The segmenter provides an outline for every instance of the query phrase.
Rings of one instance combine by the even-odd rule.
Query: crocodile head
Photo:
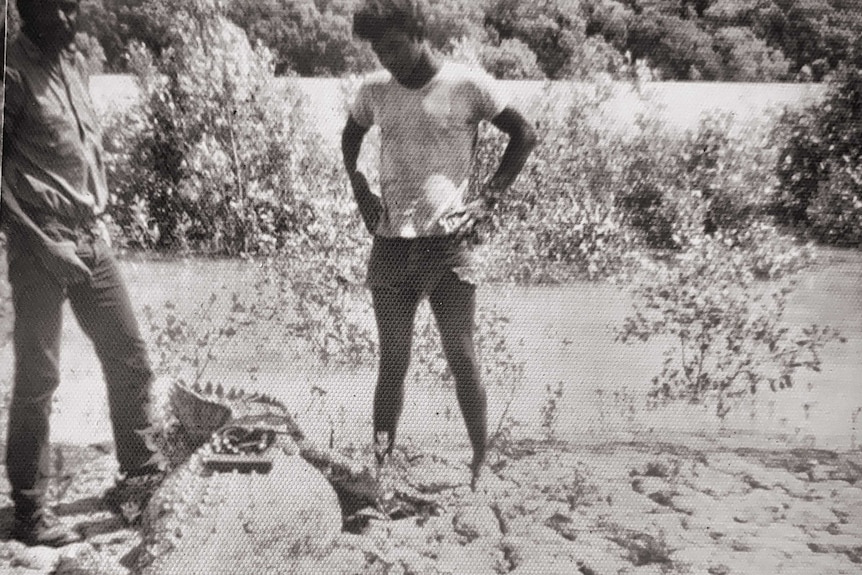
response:
[[[168,393],[168,410],[172,421],[161,426],[153,426],[141,432],[154,455],[151,461],[163,469],[171,469],[182,463],[194,452],[223,430],[230,428],[265,430],[289,436],[295,442],[303,441],[304,437],[283,403],[265,394],[248,392],[234,388],[226,390],[220,385],[214,386],[210,383],[204,386],[173,382]]]
[[[204,388],[196,384],[189,386],[182,383],[175,383],[171,390],[169,400],[172,412],[181,426],[196,440],[206,442],[213,433],[228,425],[271,429],[290,435],[295,442],[304,439],[302,432],[293,420],[284,404],[268,395],[257,393],[250,393],[234,388],[227,391],[220,385],[214,387],[210,382]]]

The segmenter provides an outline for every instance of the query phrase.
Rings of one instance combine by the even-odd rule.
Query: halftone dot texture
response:
[[[361,533],[335,536],[334,500],[319,476],[296,460],[264,477],[217,477],[209,500],[236,532],[206,541],[222,553],[198,555],[204,544],[182,552],[180,573],[234,572],[230,562],[240,557],[274,572],[289,565],[295,573],[644,573],[667,572],[744,573],[855,573],[860,563],[859,428],[862,411],[859,382],[862,346],[862,259],[856,251],[822,249],[820,265],[800,273],[783,318],[790,328],[831,324],[848,340],[823,349],[821,373],[803,373],[792,389],[743,398],[722,421],[707,407],[678,402],[648,410],[644,396],[658,372],[669,341],[623,344],[614,337],[632,308],[627,286],[581,277],[602,261],[577,259],[578,244],[558,249],[555,256],[571,265],[536,266],[550,285],[529,274],[540,251],[529,235],[521,243],[490,247],[488,277],[479,288],[476,339],[489,400],[489,436],[493,439],[486,472],[475,495],[467,488],[470,449],[433,321],[424,303],[415,322],[412,360],[396,452],[383,473],[439,500],[445,509],[439,516],[390,522],[373,518]],[[125,257],[121,265],[159,376],[157,397],[174,378],[200,379],[272,394],[288,405],[309,439],[351,453],[360,463],[373,463],[371,417],[376,358],[374,322],[362,280],[323,264],[326,254],[309,254],[268,267],[256,261]],[[645,85],[643,98],[627,86],[613,86],[613,97],[602,104],[608,115],[593,113],[577,129],[627,132],[640,109],[676,128],[694,128],[702,112],[713,109],[733,112],[735,130],[747,129],[777,105],[820,101],[825,91],[817,85],[666,84]],[[88,342],[68,312],[63,333],[62,380],[55,405],[54,439],[82,444],[111,439],[101,372]],[[536,151],[547,163],[528,166],[512,197],[533,177],[538,191],[554,194],[546,175],[554,172],[579,192],[615,180],[613,173],[565,175],[554,162],[569,161],[557,147]],[[59,486],[57,500],[70,508],[87,496],[97,497],[103,485],[91,473],[110,474],[109,456],[92,450],[96,463]],[[336,81],[299,84],[315,91],[315,117],[334,143],[344,120],[341,104],[332,102]],[[308,530],[319,518],[322,528],[304,532],[308,547],[297,546],[279,558],[267,536],[285,525]],[[540,84],[507,84],[530,117],[542,118]],[[592,86],[558,83],[551,88],[553,106],[564,106],[582,88],[588,93],[575,105],[595,102]],[[0,348],[0,383],[11,381],[11,345]],[[566,121],[541,122],[544,137]],[[367,259],[369,244],[362,244],[353,256],[361,262]],[[313,544],[334,537],[322,558]],[[235,546],[252,533],[259,547]],[[321,503],[326,513],[300,515]],[[178,334],[174,342],[158,339],[167,333]],[[579,224],[555,230],[561,237]],[[559,144],[546,136],[543,147]],[[182,540],[183,524],[172,534]],[[522,286],[501,280],[521,278]]]

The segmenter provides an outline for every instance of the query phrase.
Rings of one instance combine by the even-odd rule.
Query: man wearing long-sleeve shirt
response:
[[[50,474],[49,418],[53,393],[59,384],[59,357],[63,301],[68,299],[81,328],[93,342],[107,383],[109,406],[120,469],[125,478],[151,476],[155,470],[146,464],[152,455],[137,431],[148,426],[147,405],[153,375],[146,348],[100,218],[108,199],[99,127],[90,101],[84,59],[74,48],[79,0],[17,0],[23,30],[8,48],[5,81],[2,169],[2,219],[8,238],[8,272],[15,315],[13,336],[15,359],[14,389],[10,406],[6,460],[16,518],[13,536],[26,543],[59,546],[81,538],[77,533],[57,521],[46,507],[46,491]]]

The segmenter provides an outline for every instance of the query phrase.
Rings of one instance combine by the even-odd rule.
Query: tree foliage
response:
[[[724,79],[740,82],[750,82],[781,81],[787,79],[790,68],[790,63],[780,50],[771,47],[762,39],[756,37],[749,27],[731,26],[718,29],[715,34],[715,50],[719,56],[723,71],[722,75]]]
[[[466,38],[479,39],[483,37],[483,28],[482,23],[484,15],[483,2],[477,2],[473,0],[428,0],[426,10],[426,25],[425,34],[432,47],[441,50],[446,50],[454,43]]]
[[[722,77],[722,68],[718,55],[713,48],[713,37],[695,21],[690,19],[683,19],[677,16],[650,12],[639,16],[631,26],[628,36],[628,48],[635,59],[645,59],[660,72],[662,78],[705,80],[716,80]]]
[[[108,69],[115,71],[127,71],[126,51],[134,43],[141,43],[158,57],[175,40],[171,37],[172,23],[176,16],[173,5],[162,0],[82,0],[79,19],[79,27],[85,32],[98,39],[104,51]]]
[[[260,41],[276,54],[276,74],[292,72],[305,76],[320,75],[341,75],[347,72],[366,70],[373,66],[374,58],[367,45],[356,42],[352,36],[352,13],[353,3],[347,0],[234,0],[229,7],[226,15],[246,31],[252,43]]]
[[[854,0],[539,0],[531,3],[515,0],[426,0],[426,35],[433,49],[445,55],[473,44],[481,62],[490,61],[494,73],[506,78],[532,77],[532,57],[546,79],[579,78],[602,72],[627,76],[631,70],[626,61],[648,62],[666,80],[710,79],[731,81],[826,80],[850,59],[852,42],[862,35],[862,4]],[[258,41],[274,52],[277,75],[340,76],[365,72],[377,65],[369,46],[352,37],[352,15],[361,0],[234,0],[225,3],[227,16],[244,30],[254,46]],[[80,26],[90,40],[84,43],[91,52],[98,54],[97,42],[104,53],[104,69],[114,72],[128,71],[127,49],[137,41],[158,56],[176,40],[170,33],[176,9],[169,0],[82,0]],[[9,10],[9,30],[13,35],[18,27],[15,11]]]
[[[786,112],[779,127],[779,136],[784,144],[776,167],[781,189],[774,209],[782,221],[806,228],[818,239],[832,244],[862,246],[862,116],[862,39],[857,39],[854,60],[857,66],[845,69],[833,83],[828,96],[824,102],[797,112]]]
[[[266,49],[253,49],[242,31],[224,17],[217,4],[207,0],[184,0],[169,30],[175,41],[160,57],[154,57],[141,46],[130,61],[137,72],[144,96],[142,108],[133,116],[119,119],[118,125],[138,124],[134,131],[108,130],[127,139],[112,143],[109,175],[114,193],[112,215],[133,241],[143,247],[188,248],[227,254],[274,251],[291,234],[305,228],[314,218],[309,189],[331,188],[335,164],[320,146],[318,134],[310,127],[298,93],[275,82],[271,56]]]
[[[536,54],[539,65],[547,77],[552,79],[566,77],[578,60],[583,58],[582,48],[586,40],[586,23],[580,12],[580,3],[576,0],[543,0],[527,3],[516,0],[494,0],[485,15],[485,24],[489,29],[497,42],[513,39],[519,40],[526,45]]]

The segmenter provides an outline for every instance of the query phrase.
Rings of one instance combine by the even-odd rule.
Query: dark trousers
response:
[[[153,374],[125,286],[109,247],[100,238],[78,241],[78,255],[93,273],[90,281],[63,289],[30,253],[22,253],[9,262],[9,280],[11,284],[15,317],[13,337],[15,358],[14,386],[9,415],[6,465],[17,513],[28,513],[44,505],[51,472],[49,425],[53,393],[59,384],[59,359],[63,303],[68,298],[79,325],[93,343],[107,383],[109,407],[120,470],[126,472],[141,467],[152,455],[136,430],[148,427],[147,406]]]

